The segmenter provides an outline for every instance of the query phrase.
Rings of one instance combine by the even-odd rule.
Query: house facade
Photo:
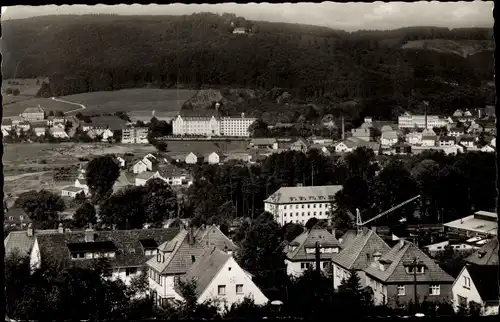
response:
[[[444,127],[448,124],[447,120],[436,115],[413,115],[407,112],[402,115],[398,117],[398,126],[400,129],[405,128],[422,128],[420,129],[439,127]]]
[[[285,262],[287,267],[287,274],[291,276],[298,277],[302,275],[307,269],[316,269],[316,243],[317,241],[320,253],[320,269],[327,273],[331,270],[331,261],[333,254],[340,252],[340,244],[333,234],[322,228],[313,227],[313,228],[304,232],[287,245],[286,252],[286,258]]]
[[[45,112],[39,105],[36,107],[32,107],[26,108],[20,116],[24,118],[25,120],[30,121],[35,121],[44,120],[45,118]]]
[[[212,152],[212,153],[208,155],[208,163],[211,164],[219,164],[223,162],[223,158],[224,158],[223,154],[218,152]]]
[[[301,138],[299,138],[299,139],[292,143],[290,147],[290,150],[299,152],[303,152],[305,153],[308,149],[309,145],[307,141],[305,139]]]
[[[391,130],[386,131],[382,132],[381,139],[381,143],[382,147],[390,147],[394,145],[398,142],[398,136],[397,131]]]
[[[185,161],[188,164],[200,164],[204,162],[204,156],[198,153],[194,152],[191,152],[186,156]]]
[[[329,218],[329,212],[333,203],[335,194],[342,189],[342,185],[331,185],[327,186],[314,186],[282,187],[277,191],[269,196],[264,202],[264,210],[272,214],[277,223],[282,226],[288,223],[298,223],[305,224],[309,219],[314,218],[325,220]]]
[[[255,138],[254,140],[253,138],[249,144],[250,149],[251,148],[258,149],[268,149],[277,150],[279,146],[278,141],[274,138]]]
[[[128,127],[122,129],[122,137],[121,142],[125,144],[145,144],[149,143],[147,138],[148,132],[148,128],[146,127]]]
[[[401,239],[401,241],[380,257],[375,257],[368,267],[364,269],[366,277],[367,285],[373,289],[375,305],[385,303],[391,307],[396,307],[414,300],[416,295],[417,299],[420,302],[426,299],[433,301],[445,301],[451,299],[451,289],[454,279],[440,268],[439,265],[430,258],[412,243]],[[415,279],[416,277],[416,294],[414,291]]]
[[[179,115],[172,121],[173,135],[180,136],[190,135],[199,136],[217,136],[240,137],[250,137],[249,127],[256,121],[256,118],[246,117],[243,112],[240,117],[219,117],[214,115],[210,116],[182,117],[184,116]]]

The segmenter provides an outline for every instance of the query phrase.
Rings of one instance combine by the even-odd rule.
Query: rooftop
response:
[[[498,214],[494,213],[482,211],[479,211],[474,214],[466,217],[449,222],[444,224],[445,227],[459,229],[481,233],[493,235],[497,236],[497,229],[498,225],[497,222]]]
[[[16,251],[22,254],[29,254],[34,244],[35,236],[43,234],[48,234],[57,233],[58,229],[44,230],[39,230],[33,229],[33,236],[28,236],[28,230],[20,231],[14,231],[10,232],[8,236],[7,236],[4,241],[5,255]]]
[[[295,203],[328,202],[332,202],[336,193],[342,189],[342,185],[329,185],[325,186],[315,186],[293,187],[282,187],[277,191],[268,197],[264,202],[277,203]]]
[[[353,269],[360,270],[366,268],[373,259],[374,252],[378,252],[385,253],[391,249],[374,231],[365,228],[359,235],[351,236],[352,240],[348,243],[342,243],[346,245],[340,253],[333,256],[332,261],[337,264],[348,270]]]
[[[294,239],[289,245],[297,245],[296,247],[286,253],[287,258],[292,261],[311,260],[315,259],[315,251],[309,252],[305,249],[315,249],[316,243],[317,241],[321,248],[332,248],[339,247],[340,245],[339,241],[330,233],[325,229],[313,227],[312,229],[306,231]],[[320,256],[323,259],[331,259],[334,253],[322,252]]]
[[[499,242],[497,238],[493,238],[492,240],[465,259],[467,263],[483,266],[499,266]]]
[[[470,277],[480,296],[482,301],[495,301],[497,304],[499,300],[499,292],[500,288],[498,286],[499,277],[499,273],[498,266],[480,267],[472,265],[466,265],[465,269],[468,271]]]
[[[379,259],[379,263],[387,263],[383,271],[376,262],[373,262],[364,270],[367,275],[370,275],[383,282],[388,283],[413,283],[415,275],[407,273],[405,266],[405,263],[412,261],[416,258],[427,268],[424,274],[416,274],[417,282],[434,282],[439,284],[444,283],[453,283],[454,279],[440,268],[438,264],[412,243],[407,241],[401,240],[402,241],[393,247]]]
[[[239,248],[224,234],[222,232],[216,225],[207,226],[201,227],[196,230],[194,234],[195,238],[202,244],[206,246],[214,246],[221,250],[228,251],[237,251]]]
[[[38,106],[34,107],[29,107],[25,109],[23,113],[44,113],[44,111],[40,106],[39,104]]]

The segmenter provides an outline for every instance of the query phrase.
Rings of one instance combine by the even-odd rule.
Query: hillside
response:
[[[263,92],[255,96],[235,100],[228,99],[231,112],[262,110],[262,106],[272,109],[287,109],[270,90],[290,93],[292,104],[314,102],[330,113],[338,112],[342,103],[351,100],[361,101],[364,113],[377,113],[383,117],[393,117],[397,106],[408,106],[412,91],[415,100],[426,98],[445,111],[485,101],[489,94],[480,89],[480,83],[493,79],[493,57],[479,53],[465,58],[448,51],[442,51],[400,48],[404,43],[432,39],[446,39],[481,43],[491,39],[492,31],[488,29],[453,29],[426,27],[416,27],[385,31],[363,31],[352,33],[320,27],[291,24],[249,21],[231,14],[200,13],[187,16],[119,16],[97,15],[69,16],[49,16],[2,22],[4,56],[3,71],[5,77],[31,78],[45,75],[50,77],[50,84],[42,86],[42,96],[61,96],[94,91],[104,91],[143,87],[199,89],[250,89]],[[206,104],[211,98],[202,92],[193,99],[194,104]],[[234,26],[241,26],[251,30],[248,35],[232,35]],[[460,89],[448,87],[444,83],[460,80]],[[438,86],[431,80],[437,78],[444,81]],[[468,94],[456,93],[457,89]]]
[[[458,55],[466,58],[471,55],[484,51],[489,51],[493,54],[494,47],[493,43],[488,41],[472,40],[461,40],[439,39],[430,39],[428,40],[417,40],[408,42],[401,47],[404,49],[418,49],[431,50],[442,53],[449,53]]]

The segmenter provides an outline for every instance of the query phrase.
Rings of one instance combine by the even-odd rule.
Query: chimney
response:
[[[85,230],[85,242],[94,242],[94,230],[90,227]]]
[[[59,223],[58,228],[58,233],[64,233],[64,228],[62,223]]]
[[[373,254],[374,261],[378,263],[381,257],[381,253],[377,251]]]
[[[32,226],[32,223],[29,223],[27,231],[27,236],[29,237],[33,237],[34,233],[34,230]]]
[[[372,226],[371,229],[374,233],[376,233],[377,227],[376,226]]]

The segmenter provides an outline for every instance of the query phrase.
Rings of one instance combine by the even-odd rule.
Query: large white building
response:
[[[214,115],[210,116],[204,116],[184,117],[179,115],[172,121],[173,135],[182,136],[188,135],[203,136],[217,136],[240,137],[250,137],[249,127],[256,121],[256,118],[246,117],[243,112],[240,117],[219,117]]]
[[[283,225],[291,222],[305,224],[309,219],[314,218],[322,220],[328,219],[328,214],[330,210],[335,194],[342,189],[342,185],[331,185],[327,186],[314,186],[282,187],[277,191],[264,200],[265,210],[273,215],[278,224]]]
[[[429,128],[431,129],[435,127],[445,127],[448,123],[447,119],[436,115],[413,115],[407,112],[402,115],[398,117],[398,124],[399,128]],[[427,125],[425,124],[427,120]]]

